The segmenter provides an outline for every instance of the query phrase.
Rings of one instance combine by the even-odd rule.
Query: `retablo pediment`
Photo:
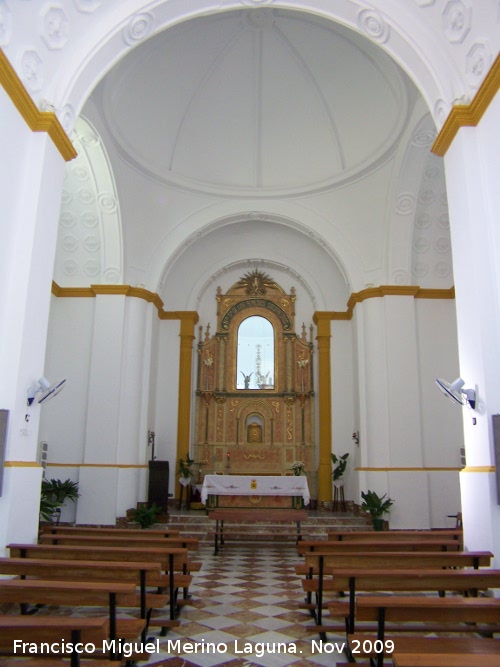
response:
[[[217,294],[219,322],[219,329],[223,331],[227,329],[232,318],[238,311],[249,309],[256,311],[262,309],[273,312],[281,321],[284,331],[291,331],[293,326],[295,290],[292,286],[290,294],[286,294],[284,289],[270,276],[259,270],[255,270],[245,274],[224,294],[218,289]]]

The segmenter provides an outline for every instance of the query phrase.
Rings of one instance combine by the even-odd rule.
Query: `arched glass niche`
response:
[[[272,325],[266,318],[258,316],[251,316],[242,321],[238,329],[237,346],[237,367],[236,388],[257,390],[261,389],[274,389],[274,330]]]

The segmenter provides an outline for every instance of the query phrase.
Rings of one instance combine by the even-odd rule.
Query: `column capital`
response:
[[[330,323],[332,319],[332,313],[325,311],[316,311],[313,316],[313,320],[317,327],[317,338],[327,337],[331,337],[331,328]]]

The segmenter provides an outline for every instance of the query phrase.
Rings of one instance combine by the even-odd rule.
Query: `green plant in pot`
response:
[[[179,466],[178,473],[181,477],[185,479],[189,479],[193,474],[191,468],[195,461],[189,457],[189,453],[188,452],[185,459],[180,458],[179,462]]]
[[[340,479],[344,475],[347,465],[347,460],[349,456],[349,453],[345,453],[345,454],[338,457],[335,454],[331,453],[331,459],[333,467],[332,478],[334,482]]]
[[[132,520],[138,522],[142,529],[146,529],[152,526],[155,522],[158,515],[161,514],[161,508],[157,506],[153,501],[151,504],[147,503],[143,503],[131,512],[131,516]]]
[[[374,491],[369,490],[365,492],[361,492],[362,500],[361,508],[369,513],[372,518],[374,529],[379,531],[383,530],[383,515],[390,512],[391,507],[395,501],[387,496],[387,494],[380,496]]]
[[[47,521],[59,521],[61,512],[61,508],[67,499],[74,502],[80,497],[78,483],[68,478],[64,482],[59,479],[42,479],[40,506],[40,516]]]

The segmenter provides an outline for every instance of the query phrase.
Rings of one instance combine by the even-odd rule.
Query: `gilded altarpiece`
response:
[[[302,324],[300,336],[295,331],[295,290],[288,294],[268,276],[257,270],[244,276],[224,295],[218,287],[216,296],[217,314],[216,331],[212,334],[209,326],[199,328],[194,459],[200,464],[200,473],[243,474],[292,474],[291,466],[294,461],[302,461],[309,476],[315,469],[313,386],[313,360],[312,325],[307,336],[306,326]],[[254,322],[266,325],[266,338],[243,338],[243,329]],[[242,362],[242,349],[246,356]],[[267,356],[264,360],[264,346]]]

